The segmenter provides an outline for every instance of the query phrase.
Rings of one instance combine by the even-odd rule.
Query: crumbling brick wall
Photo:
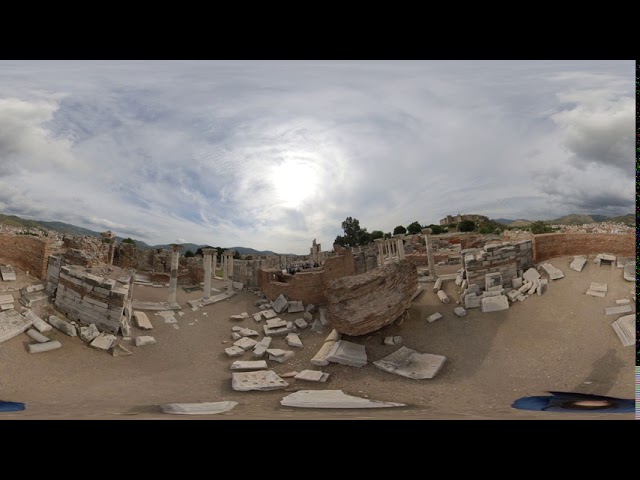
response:
[[[110,255],[111,243],[104,241],[100,238],[89,236],[65,236],[63,240],[63,248],[67,250],[64,256],[65,263],[74,265],[89,266],[104,264],[110,264]]]
[[[122,316],[125,302],[128,296],[128,290],[114,280],[107,279],[88,273],[82,269],[65,266],[61,266],[55,303],[56,307],[68,317],[84,324],[94,324],[102,331],[117,333],[120,326],[120,320]]]
[[[372,250],[366,250],[354,254],[354,260],[355,274],[359,274],[364,273],[378,267],[376,266],[378,261],[376,252]]]
[[[122,243],[115,247],[114,258],[114,264],[124,269],[128,269],[132,268],[138,270],[143,270],[148,271],[152,269],[154,249],[141,248],[134,244],[128,243]]]
[[[322,270],[306,272],[302,271],[293,275],[283,275],[281,269],[269,269],[261,268],[258,272],[258,288],[271,300],[275,300],[281,293],[291,300],[297,300],[318,305],[326,304],[326,299],[324,295],[324,287],[329,281],[356,273],[355,259],[350,250],[343,250],[343,253],[326,259]]]
[[[261,291],[265,296],[271,300],[275,300],[280,294],[284,294],[289,300],[299,300],[306,304],[311,303],[318,305],[326,303],[324,295],[324,271],[299,272],[293,275],[281,275],[281,270],[277,269],[260,269],[258,273]],[[273,280],[277,278],[287,279],[285,281]]]
[[[260,259],[234,260],[233,275],[233,280],[242,283],[246,286],[254,287],[258,287],[259,283],[259,277],[258,273],[261,268],[268,269],[279,267],[280,262],[279,258],[274,256],[269,259]]]
[[[598,234],[576,233],[553,233],[545,234],[535,235],[533,240],[534,250],[534,260],[538,262],[556,257],[571,255],[581,255],[605,253],[629,257],[635,257],[636,253],[635,238],[633,234]]]
[[[9,263],[29,272],[42,280],[46,278],[47,264],[49,253],[49,245],[47,239],[43,238],[23,235],[4,235],[0,234],[0,258]]]
[[[506,287],[511,287],[511,282],[512,278],[518,276],[519,270],[523,271],[531,267],[533,262],[533,249],[531,240],[524,240],[504,245],[502,244],[486,245],[483,250],[473,249],[466,249],[462,251],[462,264],[465,271],[468,284],[477,284],[481,290],[485,290],[485,275],[489,273],[494,273],[499,272],[502,276],[502,284]]]
[[[411,254],[406,254],[405,257],[406,260],[415,265],[428,265],[428,257],[426,253],[415,253]]]

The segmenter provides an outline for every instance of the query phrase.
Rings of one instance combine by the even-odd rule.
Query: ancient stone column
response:
[[[435,280],[437,278],[431,242],[431,237],[432,229],[428,228],[424,228],[420,231],[425,235],[425,240],[427,253],[430,276]]]
[[[393,236],[396,240],[396,248],[398,256],[399,259],[403,259],[405,258],[404,245],[403,238],[406,236],[403,234],[398,234]]]
[[[172,252],[171,263],[170,278],[168,300],[169,303],[176,303],[177,285],[177,278],[179,261],[180,251],[180,245],[172,245]]]
[[[230,292],[232,291],[233,273],[233,256],[234,252],[228,250],[224,252],[223,256],[225,264],[224,269],[224,277],[227,281],[227,291]]]
[[[204,248],[202,251],[204,256],[203,260],[204,266],[204,286],[203,299],[207,299],[210,298],[211,288],[212,262],[212,257],[216,252],[216,250],[212,248]]]
[[[383,246],[384,240],[380,238],[374,240],[374,241],[377,245],[378,251],[378,263],[379,267],[384,266],[385,262],[384,259]]]

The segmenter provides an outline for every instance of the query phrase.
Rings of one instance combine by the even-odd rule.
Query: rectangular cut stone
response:
[[[587,258],[580,256],[576,256],[571,263],[570,262],[569,268],[578,272],[581,272],[587,262]]]
[[[296,326],[297,327],[301,329],[305,329],[308,327],[308,323],[302,318],[299,318],[293,321]]]
[[[485,275],[485,290],[489,290],[491,288],[495,286],[501,286],[502,282],[502,275],[499,273],[490,273]]]
[[[316,382],[325,382],[330,374],[319,371],[313,370],[303,370],[297,374],[294,378],[297,380],[311,381]]]
[[[247,337],[244,337],[234,343],[233,345],[242,349],[246,351],[247,350],[254,347],[258,342],[254,340]]]
[[[502,289],[499,291],[486,291],[482,293],[482,298],[496,297],[502,295]]]
[[[293,313],[304,312],[303,302],[299,301],[289,301],[288,304],[288,313]]]
[[[621,300],[616,300],[616,304],[619,305],[626,305],[630,304],[630,300],[628,299],[619,299]]]
[[[288,383],[271,370],[260,370],[262,371],[250,372],[234,372],[232,375],[232,389],[236,391],[250,391],[254,390],[261,391],[268,391],[272,390],[283,389],[287,387]]]
[[[12,294],[8,294],[10,295],[0,295],[0,304],[13,304],[14,302],[14,298]]]
[[[384,402],[357,397],[345,394],[342,390],[301,390],[284,397],[281,401],[281,405],[285,406],[301,408],[317,408],[346,409],[355,408],[359,409],[366,408],[381,408],[405,406],[405,404],[390,402]]]
[[[268,367],[266,361],[261,360],[259,361],[235,361],[230,365],[230,370],[245,371],[266,370]]]
[[[485,298],[482,299],[481,308],[482,312],[485,313],[506,310],[509,308],[509,303],[507,297],[503,295],[500,296]]]
[[[607,292],[608,290],[607,284],[603,283],[592,282],[589,289],[593,291]]]
[[[430,323],[431,323],[443,317],[442,316],[439,312],[437,312],[427,317],[427,321]]]
[[[550,279],[553,280],[559,279],[564,277],[564,273],[559,269],[549,263],[544,263],[540,266],[548,273]]]
[[[303,348],[303,345],[300,339],[297,334],[293,333],[289,333],[286,337],[286,340],[287,344],[291,347],[298,348]]]
[[[275,318],[266,321],[266,326],[270,328],[279,328],[285,326],[287,322],[286,321],[279,318]]]
[[[335,345],[327,357],[327,361],[357,367],[359,368],[367,364],[367,359],[366,350],[364,345],[357,344],[343,340],[339,340]]]
[[[49,324],[50,324],[55,328],[61,331],[67,335],[73,337],[77,336],[76,327],[68,322],[53,315],[51,315],[48,320]]]
[[[26,319],[32,322],[34,328],[38,330],[41,334],[52,330],[52,326],[47,323],[39,317],[36,314],[29,310],[22,314]]]
[[[152,345],[156,343],[155,338],[151,336],[139,336],[135,338],[135,343],[136,347],[139,347],[148,345]]]
[[[479,308],[481,305],[481,298],[479,297],[474,293],[470,294],[465,295],[464,300],[465,307],[466,309],[475,308]]]
[[[266,325],[263,326],[264,334],[271,337],[278,336],[285,336],[293,331],[293,324],[291,321],[291,326],[285,321],[285,326],[276,328],[271,328]]]
[[[606,296],[606,292],[589,289],[586,293],[588,295],[598,297],[604,297]]]
[[[136,321],[137,326],[142,329],[147,330],[153,329],[153,327],[149,319],[145,313],[140,311],[134,311],[134,317]]]
[[[446,360],[445,356],[421,353],[406,347],[401,347],[400,349],[386,357],[374,362],[374,365],[382,370],[408,378],[415,379],[429,379],[434,377],[441,369]]]
[[[110,349],[116,341],[118,339],[114,335],[102,333],[96,337],[91,341],[90,346],[98,349],[105,350],[105,351]]]
[[[239,356],[243,354],[244,350],[238,347],[234,346],[231,346],[233,347],[225,348],[225,352],[228,356],[233,357]]]
[[[277,313],[272,309],[268,309],[261,312],[263,317],[267,320],[277,317]]]
[[[630,312],[632,311],[632,307],[629,305],[623,305],[621,306],[609,307],[605,307],[605,315],[617,315]]]

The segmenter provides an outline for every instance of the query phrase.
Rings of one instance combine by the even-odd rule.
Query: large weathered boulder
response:
[[[405,260],[401,260],[359,275],[350,276],[337,279],[330,282],[325,289],[325,295],[329,302],[327,319],[331,326],[343,334],[354,336],[364,335],[377,330],[390,324],[402,315],[411,305],[412,297],[418,287],[418,278],[417,269],[415,265]]]

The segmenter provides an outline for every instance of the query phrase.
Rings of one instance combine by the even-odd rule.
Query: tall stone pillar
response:
[[[180,249],[180,245],[175,245],[175,243],[172,247],[171,267],[170,274],[170,278],[168,300],[169,303],[176,303],[177,285],[177,278],[179,262]]]
[[[399,259],[403,259],[405,258],[404,245],[403,238],[406,236],[403,234],[398,234],[393,236],[396,240],[396,247],[398,258]]]
[[[224,252],[223,257],[225,262],[224,271],[224,277],[227,281],[227,291],[230,292],[232,291],[233,273],[233,256],[234,252],[228,250]]]
[[[212,248],[206,248],[202,249],[204,257],[203,259],[204,267],[204,286],[203,299],[210,299],[211,287],[212,263],[212,255],[216,255],[216,250]],[[215,261],[214,264],[215,267]]]
[[[384,240],[380,238],[379,238],[374,240],[374,241],[377,245],[378,251],[378,264],[381,268],[385,264],[383,250],[383,244]]]
[[[424,228],[420,231],[424,234],[425,238],[426,247],[428,260],[429,272],[434,281],[437,279],[434,260],[432,247],[431,242],[431,237],[432,229],[428,228]]]

